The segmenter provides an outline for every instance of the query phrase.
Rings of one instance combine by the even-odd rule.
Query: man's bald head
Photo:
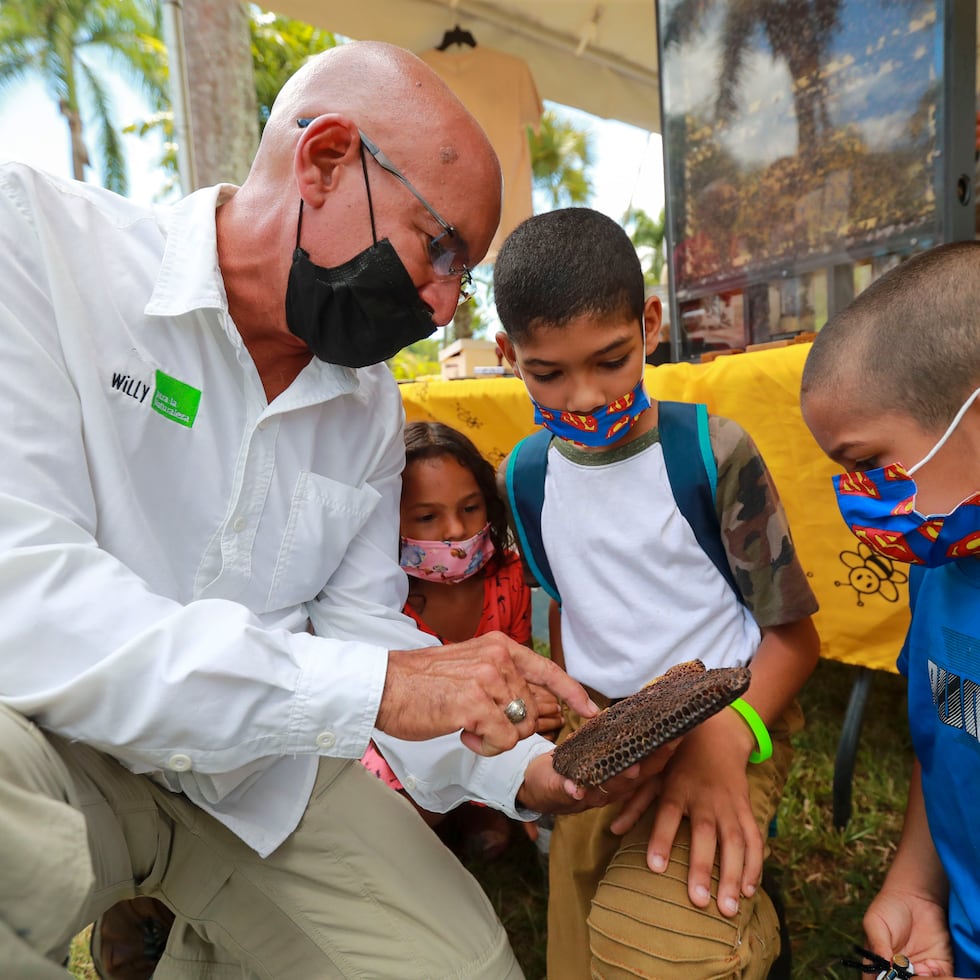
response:
[[[500,172],[497,158],[483,130],[445,83],[418,57],[402,48],[379,42],[364,41],[341,45],[314,57],[286,82],[274,103],[254,167],[283,172],[291,167],[293,150],[299,135],[295,120],[333,112],[347,115],[400,166],[407,152],[424,147],[433,159],[447,166],[461,165],[478,169],[484,179],[499,186]]]

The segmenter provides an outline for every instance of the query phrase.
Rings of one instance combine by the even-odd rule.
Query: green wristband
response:
[[[760,763],[766,761],[772,756],[773,748],[771,739],[765,724],[755,709],[741,698],[737,698],[728,705],[739,713],[752,731],[756,739],[758,748],[749,755],[749,762],[754,763]]]

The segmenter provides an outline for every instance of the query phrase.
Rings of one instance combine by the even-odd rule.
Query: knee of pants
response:
[[[85,820],[71,804],[73,795],[71,779],[64,764],[34,725],[8,708],[0,707],[0,868],[0,920],[29,947],[44,955],[63,952],[94,881]]]
[[[593,975],[608,978],[648,976],[666,980],[700,980],[735,977],[745,980],[764,977],[780,951],[779,921],[769,897],[760,891],[752,900],[743,899],[738,915],[730,919],[721,915],[713,898],[705,910],[691,904],[687,891],[686,875],[669,868],[663,875],[655,875],[640,864],[612,869],[596,891],[588,919],[589,938]]]

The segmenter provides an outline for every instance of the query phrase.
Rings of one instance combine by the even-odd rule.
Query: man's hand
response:
[[[526,808],[546,813],[574,813],[616,802],[629,801],[635,793],[644,789],[666,765],[680,743],[676,740],[661,747],[644,759],[598,787],[586,788],[559,774],[553,769],[551,753],[543,754],[532,760],[525,771],[524,781],[517,795],[517,802]]]
[[[376,727],[397,738],[419,741],[462,729],[462,742],[480,755],[492,756],[508,749],[537,730],[539,709],[528,684],[537,684],[587,718],[599,711],[581,686],[566,675],[557,665],[499,632],[492,632],[460,643],[408,651],[391,651]],[[503,709],[514,699],[524,699],[527,716],[517,725],[507,718]]]
[[[864,917],[863,924],[869,949],[890,961],[896,953],[904,953],[913,965],[918,976],[950,976],[953,972],[952,949],[947,924],[945,907],[926,894],[891,886],[887,882],[869,907]]]

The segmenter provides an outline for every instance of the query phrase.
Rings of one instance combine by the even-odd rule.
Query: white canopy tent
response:
[[[578,108],[597,116],[623,121],[659,133],[660,123],[655,0],[401,0],[269,0],[269,6],[279,13],[352,38],[388,41],[417,52],[438,46],[445,32],[457,24],[471,32],[478,43],[519,57],[529,65],[542,98]]]

